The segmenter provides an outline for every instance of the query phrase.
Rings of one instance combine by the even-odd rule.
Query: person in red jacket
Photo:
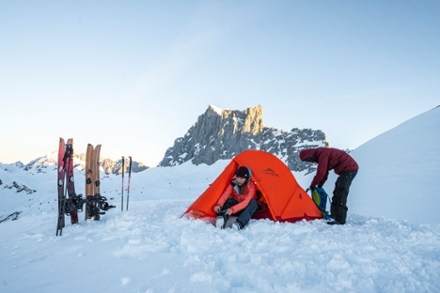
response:
[[[347,198],[349,193],[349,189],[353,180],[356,175],[359,168],[355,160],[345,151],[333,148],[317,148],[313,149],[305,149],[300,152],[300,158],[302,161],[318,163],[316,174],[309,187],[313,190],[314,187],[322,187],[326,181],[330,170],[333,170],[339,176],[335,184],[335,188],[333,192],[331,207],[331,216],[334,220],[327,223],[331,224],[345,224],[348,210],[347,205]]]
[[[230,215],[237,215],[238,217],[236,221],[231,226],[236,230],[240,230],[246,226],[255,212],[258,208],[258,205],[256,193],[256,187],[254,182],[250,181],[252,174],[251,170],[245,166],[241,166],[237,171],[235,177],[230,182],[216,204],[213,209],[218,215],[216,220],[215,227],[223,229]]]

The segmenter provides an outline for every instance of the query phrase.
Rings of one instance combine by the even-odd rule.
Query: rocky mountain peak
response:
[[[322,146],[326,146],[325,135],[321,130],[301,129],[294,128],[290,131],[286,131],[265,127],[263,121],[263,107],[260,105],[242,110],[226,110],[210,105],[203,115],[198,117],[197,121],[187,132],[184,136],[176,139],[173,147],[169,148],[159,166],[174,166],[189,161],[196,165],[204,163],[210,165],[221,159],[231,159],[240,152],[250,149],[257,149],[267,151],[277,156],[285,162],[291,170],[301,171],[305,169],[304,164],[298,159],[298,152],[304,148]]]
[[[210,122],[203,125],[216,125],[220,127],[219,134],[222,135],[226,132],[229,131],[233,133],[250,133],[254,135],[262,131],[264,127],[263,120],[263,109],[261,105],[254,107],[247,108],[243,111],[226,109],[221,109],[215,106],[210,105],[204,115],[199,117],[199,121],[205,119]]]

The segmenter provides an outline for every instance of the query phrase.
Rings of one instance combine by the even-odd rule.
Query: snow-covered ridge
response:
[[[351,154],[356,158],[360,167],[358,175],[351,191],[354,211],[358,213],[380,216],[384,215],[389,217],[409,220],[413,222],[430,223],[439,223],[437,203],[439,199],[437,182],[440,182],[440,158],[439,154],[440,136],[440,106],[421,114],[376,137],[357,148]],[[359,193],[363,196],[355,196]]]
[[[46,155],[35,159],[25,165],[20,164],[25,170],[29,170],[33,169],[39,172],[48,167],[56,167],[58,163],[58,152],[52,152]],[[100,167],[103,172],[107,174],[120,174],[122,171],[122,159],[114,161],[114,160],[106,158],[100,158]],[[82,170],[85,168],[85,154],[78,154],[74,153],[74,162],[75,168]],[[134,161],[132,163],[132,172],[135,173],[143,171],[149,168],[140,162]],[[126,172],[128,167],[127,161],[125,165]]]

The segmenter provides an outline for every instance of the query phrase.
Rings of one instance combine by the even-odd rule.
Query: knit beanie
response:
[[[248,179],[249,177],[249,171],[247,167],[242,166],[237,170],[236,175],[238,177],[240,177]]]

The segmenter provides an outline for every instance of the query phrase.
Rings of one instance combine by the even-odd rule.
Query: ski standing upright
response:
[[[86,187],[85,185],[86,201],[86,207],[85,218],[86,220],[91,218],[92,217],[93,209],[93,204],[91,199],[93,196],[93,176],[92,163],[94,151],[94,149],[93,145],[89,144],[87,146],[86,156],[85,173],[85,179]]]
[[[78,210],[82,210],[83,203],[82,200],[82,195],[76,195],[74,182],[74,178],[73,149],[73,139],[68,139],[66,146],[65,156],[66,158],[65,166],[66,166],[67,189],[69,200],[70,207],[69,207],[71,219],[71,224],[75,224],[78,223]]]
[[[94,148],[92,144],[88,144],[87,148],[86,157],[86,178],[86,208],[85,219],[91,219],[93,216],[94,220],[100,220],[100,215],[104,215],[106,210],[116,207],[108,204],[106,198],[100,194],[100,176],[99,161],[100,155],[101,145],[98,145]]]
[[[73,147],[73,139],[69,138],[66,144],[63,138],[60,137],[59,144],[57,176],[58,204],[58,215],[56,235],[62,235],[62,230],[65,226],[65,214],[70,214],[72,224],[78,223],[78,210],[82,210],[83,203],[82,194],[78,195],[75,193],[74,180]],[[67,184],[66,181],[66,176],[67,178]]]
[[[65,227],[64,209],[65,193],[64,195],[65,175],[65,162],[64,158],[65,150],[65,143],[63,138],[60,138],[59,145],[58,157],[57,180],[58,202],[58,216],[57,225],[56,236],[62,235],[62,229]]]

